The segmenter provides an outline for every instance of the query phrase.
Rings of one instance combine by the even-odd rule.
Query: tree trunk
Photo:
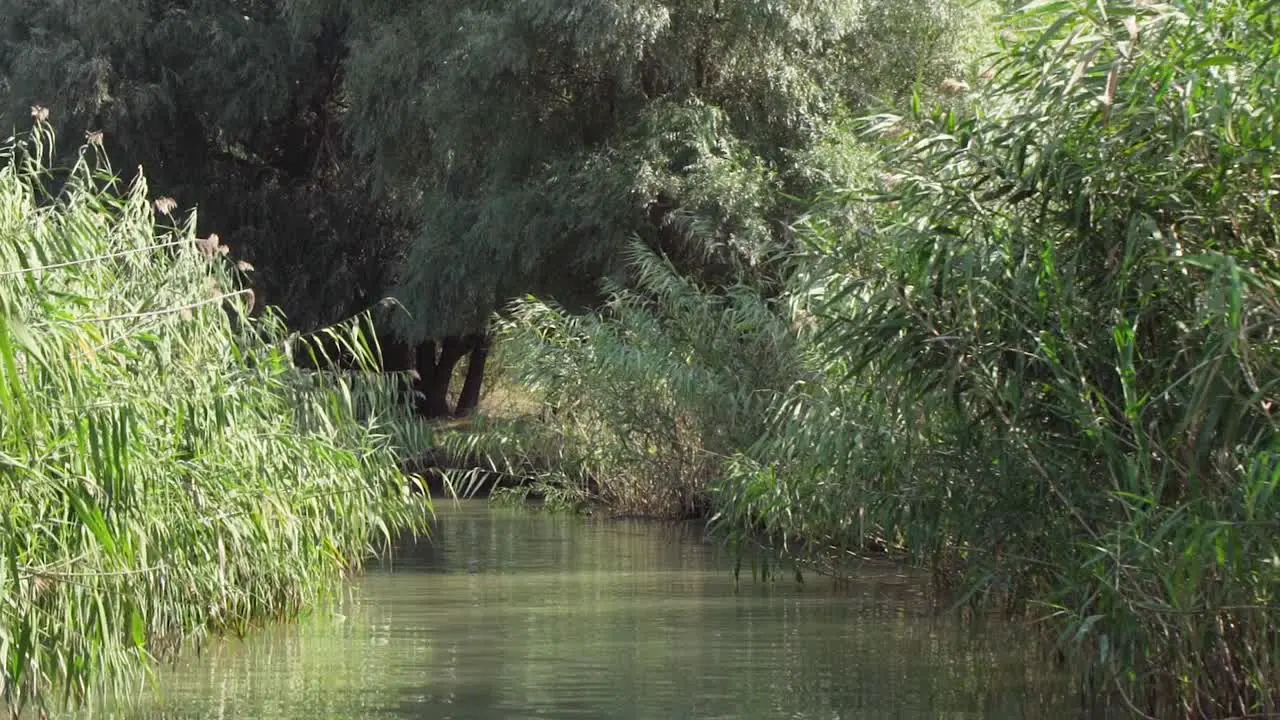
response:
[[[379,338],[381,347],[381,370],[388,373],[405,372],[414,368],[414,360],[412,350],[409,344],[391,336]]]
[[[467,372],[454,415],[461,417],[471,414],[478,406],[483,382],[485,366],[492,339],[486,332],[472,336],[470,344],[470,355]]]
[[[422,407],[423,414],[429,418],[448,417],[450,413],[448,398],[449,385],[455,368],[466,352],[468,348],[465,338],[458,336],[448,336],[443,340],[438,357],[434,358],[434,363],[425,366],[420,362],[419,367],[424,397]],[[427,357],[434,355],[434,343],[425,343],[419,346],[419,361],[423,359],[424,346],[430,346],[426,353]]]
[[[430,408],[427,401],[430,383],[434,375],[436,360],[436,350],[434,341],[425,341],[414,347],[416,377],[414,381],[414,388],[417,394],[416,401],[418,413],[424,416],[430,416]]]
[[[385,338],[380,338],[382,354],[380,365],[383,373],[393,374],[397,373],[401,374],[402,380],[397,384],[397,389],[402,400],[412,406],[415,388],[410,372],[414,369],[414,355],[413,350],[409,344],[393,336],[388,333]]]

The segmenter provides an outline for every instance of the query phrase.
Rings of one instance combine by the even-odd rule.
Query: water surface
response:
[[[481,720],[532,718],[733,718],[738,719],[1079,718],[1077,697],[1046,671],[1018,633],[984,623],[982,631],[931,611],[923,580],[892,566],[870,566],[852,583],[839,587],[817,576],[758,584],[746,576],[736,592],[729,558],[703,541],[696,527],[576,518],[468,503],[440,503],[432,542],[405,543],[392,566],[372,571],[353,586],[340,618],[321,617],[256,633],[247,639],[220,641],[159,674],[160,695],[148,695],[126,716],[142,720],[249,718],[272,720],[390,719]]]

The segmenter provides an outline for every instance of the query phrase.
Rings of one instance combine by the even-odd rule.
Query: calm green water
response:
[[[140,708],[120,717],[163,719],[259,718],[265,720],[376,718],[483,720],[506,718],[787,718],[1079,718],[1076,699],[1055,679],[1042,675],[1022,639],[995,628],[977,629],[931,615],[921,581],[893,568],[871,568],[852,585],[840,588],[818,578],[759,585],[746,578],[736,594],[728,559],[701,541],[696,529],[492,509],[476,503],[441,503],[434,542],[405,545],[392,568],[374,571],[355,585],[341,619],[320,618],[255,634],[249,640],[216,642],[203,653],[159,674],[160,695],[145,695]]]

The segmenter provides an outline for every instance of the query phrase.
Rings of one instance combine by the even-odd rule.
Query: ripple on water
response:
[[[263,632],[245,641],[216,642],[205,654],[161,673],[162,696],[146,697],[130,716],[138,720],[236,718],[319,720],[362,718],[485,720],[504,718],[733,718],[737,719],[970,718],[1082,718],[1076,699],[1059,679],[1043,672],[1024,640],[997,626],[979,633],[932,614],[921,582],[897,568],[875,568],[840,590],[820,578],[764,584],[745,579],[736,593],[729,561],[689,529],[647,523],[605,522],[465,504],[440,507],[433,542],[406,542],[390,569],[376,570],[354,585],[340,621],[320,618]]]

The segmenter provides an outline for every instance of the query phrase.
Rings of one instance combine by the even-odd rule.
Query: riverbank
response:
[[[1274,98],[1275,36],[1266,8],[1251,0],[1222,3],[1033,3],[1004,19],[996,51],[965,76],[872,116],[828,125],[807,170],[824,179],[812,198],[784,198],[796,215],[769,218],[786,227],[770,244],[734,255],[715,278],[650,244],[635,243],[632,274],[595,313],[572,313],[548,299],[524,298],[509,306],[499,327],[513,382],[543,399],[541,417],[495,426],[482,440],[500,457],[550,458],[534,486],[563,506],[596,500],[632,512],[671,516],[706,515],[730,545],[762,536],[772,544],[856,552],[873,545],[899,553],[976,608],[996,605],[1051,636],[1093,694],[1109,694],[1139,717],[1262,717],[1280,713],[1280,562],[1280,415],[1275,414],[1280,377]],[[696,236],[710,257],[732,244],[727,233]]]
[[[99,138],[90,138],[75,168],[50,168],[54,139],[41,115],[33,132],[0,153],[0,534],[0,699],[7,714],[36,713],[135,688],[150,667],[211,633],[242,634],[264,622],[297,616],[330,597],[338,582],[403,531],[424,531],[431,504],[408,490],[396,462],[405,450],[394,424],[407,417],[380,381],[329,377],[297,370],[290,354],[307,352],[308,339],[289,335],[273,313],[250,317],[253,301],[241,280],[250,270],[214,237],[196,238],[193,219],[177,214],[171,200],[153,198],[141,177],[126,185],[109,170]],[[338,332],[355,357],[371,357],[357,323]]]

